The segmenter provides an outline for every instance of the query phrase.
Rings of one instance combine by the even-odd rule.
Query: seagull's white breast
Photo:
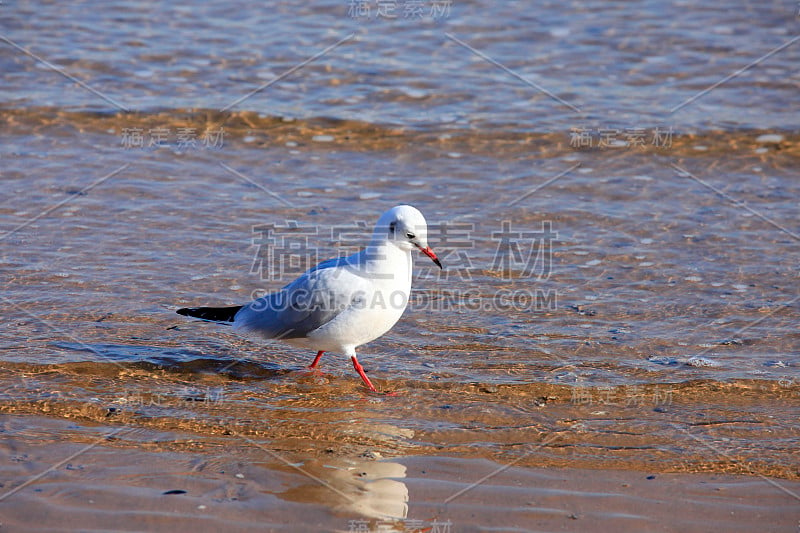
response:
[[[350,293],[351,305],[332,320],[307,335],[307,345],[315,349],[348,353],[357,347],[381,336],[390,330],[401,317],[408,303],[411,286],[412,259],[410,253],[390,246],[386,257],[382,258],[379,265],[372,265],[356,272],[339,273],[336,285],[340,291],[347,286]]]

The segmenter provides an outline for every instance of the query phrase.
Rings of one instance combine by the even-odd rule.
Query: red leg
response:
[[[362,379],[369,389],[374,392],[377,392],[376,388],[372,384],[364,371],[363,367],[361,365],[358,361],[355,355],[351,357],[352,361],[355,369],[359,374]]]
[[[323,351],[318,351],[318,352],[313,362],[309,367],[311,369],[315,369],[317,366],[322,356],[325,352]]]

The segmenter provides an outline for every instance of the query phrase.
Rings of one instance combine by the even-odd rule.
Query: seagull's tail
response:
[[[236,314],[243,306],[233,306],[231,307],[221,307],[217,308],[213,307],[206,307],[186,308],[178,309],[176,312],[181,315],[212,321],[223,322],[233,322]]]

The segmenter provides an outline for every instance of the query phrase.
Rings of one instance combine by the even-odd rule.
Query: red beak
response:
[[[425,248],[420,248],[420,251],[426,255],[441,269],[443,269],[442,265],[440,261],[436,255],[429,246]]]

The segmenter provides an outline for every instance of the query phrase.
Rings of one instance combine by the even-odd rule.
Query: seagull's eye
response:
[[[415,234],[411,232],[407,232],[406,235],[407,238],[411,240],[414,240],[412,239],[416,238]]]

